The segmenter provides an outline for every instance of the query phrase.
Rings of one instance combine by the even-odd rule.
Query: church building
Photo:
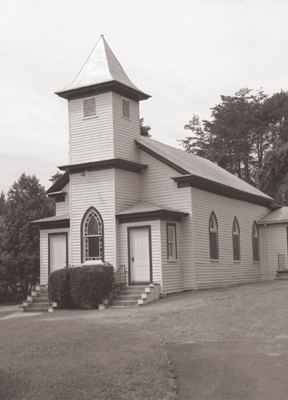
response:
[[[275,278],[276,266],[270,268],[267,262],[265,233],[259,234],[263,226],[257,223],[268,215],[273,208],[273,199],[208,160],[196,156],[140,135],[139,103],[151,97],[136,87],[130,80],[102,35],[96,46],[80,72],[71,84],[56,94],[68,102],[69,124],[69,164],[58,167],[64,174],[46,193],[56,201],[56,216],[33,222],[40,226],[41,285],[47,285],[49,274],[68,265],[72,267],[109,262],[116,270],[124,264],[129,284],[158,283],[162,294],[194,289],[208,288],[247,282],[253,282]]]

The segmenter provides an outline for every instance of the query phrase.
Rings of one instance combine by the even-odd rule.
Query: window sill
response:
[[[167,262],[170,263],[176,263],[179,261],[176,259],[167,259]]]
[[[210,262],[219,262],[219,259],[210,259]]]
[[[238,264],[242,263],[241,262],[241,260],[233,260],[233,263]]]
[[[92,119],[98,118],[98,115],[95,115],[90,117],[86,117],[84,118],[83,116],[82,121],[84,121]]]
[[[260,264],[260,260],[258,261],[253,261],[253,264]]]

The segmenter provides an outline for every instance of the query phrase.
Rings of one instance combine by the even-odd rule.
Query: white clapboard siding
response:
[[[284,254],[284,267],[288,269],[287,250],[287,230],[288,224],[283,224],[276,224],[266,225],[267,235],[267,253],[269,269],[269,278],[274,280],[278,267],[278,254]],[[265,228],[263,226],[263,231]]]
[[[107,170],[92,171],[84,176],[80,174],[72,174],[70,177],[71,191],[71,210],[70,223],[72,251],[71,258],[72,265],[81,265],[81,225],[82,219],[87,209],[92,206],[96,208],[101,215],[104,222],[104,253],[105,261],[110,262],[114,267],[116,264],[116,244],[115,221],[114,183],[114,169],[105,169]]]
[[[141,191],[140,184],[141,186],[141,174],[131,172],[118,169],[115,169],[115,206],[116,214],[121,211],[130,206],[140,201]],[[121,265],[119,260],[120,244],[119,236],[119,232],[117,229],[116,234],[117,249],[116,260],[116,264],[117,268]]]
[[[97,116],[94,118],[83,119],[83,98],[78,99],[69,100],[69,116],[70,138],[70,163],[75,164],[114,158],[113,143],[112,103],[112,92],[100,94],[97,97]]]
[[[192,242],[192,228],[191,205],[191,189],[190,187],[178,189],[176,183],[170,178],[182,175],[155,158],[140,150],[141,162],[150,166],[142,173],[142,179],[141,192],[142,200],[150,202],[184,212],[188,212],[187,216],[182,218],[181,226],[182,236],[182,255],[183,281],[183,290],[194,289],[193,249]],[[178,290],[178,284],[176,284],[174,291]]]
[[[170,222],[175,223],[172,221],[160,221],[161,233],[161,237],[162,271],[162,284],[164,293],[170,293],[174,292],[183,291],[183,273],[182,258],[183,250],[182,245],[182,240],[181,223],[177,222],[176,225],[176,234],[177,256],[177,260],[173,261],[169,261],[167,257],[167,233],[166,224]]]
[[[140,138],[139,106],[139,103],[135,101],[129,99],[130,105],[130,119],[127,119],[122,116],[122,99],[121,95],[112,92],[113,100],[113,124],[114,136],[115,158],[121,158],[136,162],[139,162],[139,151],[136,145],[134,140]]]
[[[252,230],[253,220],[258,221],[267,214],[269,210],[264,207],[246,202],[221,196],[211,193],[192,188],[193,220],[196,284],[196,289],[203,288],[241,283],[252,281],[257,281],[261,279],[261,262],[253,262],[252,245]],[[209,240],[209,218],[213,210],[217,218],[218,226],[219,261],[210,261]],[[240,229],[240,250],[241,260],[233,262],[232,233],[232,226],[235,215],[237,218]]]
[[[64,192],[66,192],[65,199],[65,201],[63,202],[56,202],[56,215],[60,215],[62,214],[69,213],[70,211],[70,192],[69,194],[70,187],[69,183],[61,190]]]
[[[69,237],[69,228],[63,228],[59,229],[40,230],[40,284],[45,286],[48,282],[48,277],[49,265],[48,267],[49,258],[48,251],[49,247],[48,240],[49,234],[54,233],[64,233],[68,232],[68,266],[69,264],[69,246],[70,242]]]
[[[126,223],[118,224],[118,229],[120,241],[119,252],[119,265],[125,265],[128,269],[128,227],[151,226],[152,263],[153,281],[154,283],[158,283],[162,285],[161,260],[161,244],[160,225],[160,221],[142,221],[144,222]]]

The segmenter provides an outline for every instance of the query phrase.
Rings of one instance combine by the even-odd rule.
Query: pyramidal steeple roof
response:
[[[109,90],[113,90],[122,94],[141,100],[148,99],[150,96],[139,90],[130,80],[105,40],[102,34],[95,47],[78,75],[72,83],[61,91],[55,93],[60,96],[67,99],[83,95],[95,94],[95,93]]]

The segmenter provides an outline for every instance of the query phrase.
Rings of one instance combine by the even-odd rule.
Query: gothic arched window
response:
[[[104,261],[104,251],[103,228],[103,222],[101,216],[97,210],[92,206],[85,214],[82,223],[82,262]]]
[[[216,217],[213,211],[210,216],[209,223],[209,234],[210,254],[210,259],[214,259],[218,260],[219,258],[218,239],[218,226]]]
[[[256,222],[253,223],[252,232],[252,241],[253,257],[253,261],[260,261],[259,250],[259,239],[258,228]]]
[[[232,230],[233,256],[233,260],[236,261],[240,260],[240,230],[238,221],[236,217],[235,216],[233,223]]]

